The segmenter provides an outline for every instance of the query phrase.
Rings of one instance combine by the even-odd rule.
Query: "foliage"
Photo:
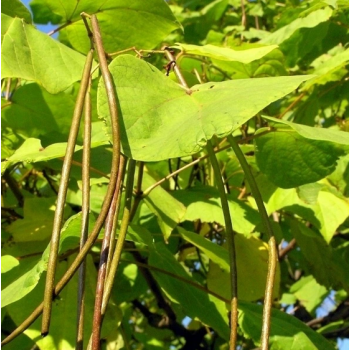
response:
[[[104,349],[227,349],[230,330],[228,314],[231,295],[229,249],[225,231],[226,214],[222,209],[217,183],[206,148],[208,142],[215,147],[232,219],[237,255],[239,315],[238,342],[242,349],[259,347],[268,257],[268,236],[241,165],[226,138],[232,135],[239,143],[260,190],[279,247],[279,259],[274,286],[274,306],[271,318],[270,349],[334,349],[337,338],[348,336],[345,312],[348,298],[348,109],[348,4],[339,0],[276,1],[200,0],[73,1],[31,0],[31,13],[19,0],[2,2],[2,276],[2,340],[20,325],[42,300],[49,255],[49,248],[63,159],[85,59],[90,43],[80,12],[97,15],[119,103],[122,154],[138,162],[140,187],[135,180],[134,209],[103,325],[101,336]],[[108,98],[95,55],[91,89],[92,119],[90,174],[90,233],[98,218],[109,182],[113,134],[109,115]],[[75,349],[78,278],[77,273],[53,303],[52,322],[49,335],[41,339],[38,319],[6,348],[17,349],[37,348],[46,350]],[[76,257],[83,216],[82,146],[86,136],[80,129],[71,170],[60,240],[56,282]],[[90,338],[103,229],[87,258],[84,346]],[[334,297],[334,310],[315,322],[324,298]],[[58,39],[37,30],[34,24],[58,25]],[[178,84],[175,68],[180,68],[188,87]],[[177,54],[175,65],[166,58],[173,51]]]

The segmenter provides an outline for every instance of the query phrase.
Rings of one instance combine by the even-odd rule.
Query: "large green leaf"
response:
[[[287,40],[292,36],[295,31],[302,28],[312,28],[323,22],[327,21],[330,17],[332,15],[332,11],[330,7],[326,7],[328,8],[318,10],[313,12],[305,17],[298,18],[293,21],[289,24],[279,29],[265,38],[260,41],[260,43],[265,44],[276,44],[278,45]]]
[[[192,221],[199,220],[211,223],[216,222],[224,226],[225,226],[225,222],[218,191],[214,187],[198,185],[185,190],[174,191],[173,196],[186,206],[186,212],[181,221]],[[259,213],[244,202],[228,195],[229,205],[234,231],[250,236],[255,226],[259,224],[260,220]]]
[[[238,296],[240,300],[251,301],[263,298],[265,290],[267,271],[268,252],[266,243],[259,240],[254,237],[248,239],[242,235],[238,234],[235,238],[236,255],[238,282]],[[180,234],[184,239],[200,249],[217,265],[210,265],[207,281],[209,289],[229,300],[230,298],[229,257],[228,250],[212,242],[197,234],[178,228]],[[275,280],[274,293],[277,297],[279,293],[280,273],[279,266],[278,266]]]
[[[273,50],[279,46],[273,45],[265,46],[243,50],[231,49],[231,48],[215,46],[210,44],[202,46],[192,45],[177,43],[173,48],[181,49],[184,53],[188,54],[197,55],[213,58],[218,60],[229,61],[235,61],[245,63],[249,63],[255,60],[262,58]]]
[[[336,144],[303,137],[297,132],[291,128],[275,124],[275,130],[255,139],[255,154],[258,166],[263,173],[274,183],[278,186],[284,188],[290,188],[317,181],[332,173],[335,169],[338,158],[344,154],[344,148]],[[267,130],[264,128],[258,131],[257,135]],[[314,129],[312,133],[317,134],[317,129]],[[304,129],[308,130],[313,129],[305,126]],[[337,134],[347,134],[339,132]],[[323,134],[327,133],[324,130]]]
[[[80,13],[85,12],[91,15],[95,13],[98,18],[103,40],[105,50],[109,53],[135,46],[139,49],[152,49],[168,36],[171,32],[180,27],[168,6],[163,0],[150,0],[146,2],[142,0],[136,0],[131,2],[126,0],[114,0],[113,2],[102,0],[93,1],[87,0],[76,1],[66,0],[61,1],[49,0],[35,0],[31,4],[34,14],[34,20],[43,23],[47,23],[53,20],[62,24],[69,23],[67,27],[60,31],[60,40],[68,44],[78,51],[85,52],[89,49],[90,43]],[[45,7],[51,11],[44,12]]]
[[[32,22],[32,18],[30,12],[20,0],[2,0],[1,5],[1,13],[5,14],[11,17],[16,17],[23,18],[27,23],[31,23]]]
[[[84,65],[85,60],[84,56],[62,44],[52,38],[37,30],[31,25],[27,24],[22,20],[18,18],[12,18],[2,14],[2,52],[1,56],[2,60],[2,78],[19,78],[36,82],[44,87],[49,92],[54,94],[62,91],[71,85],[75,82],[80,80]]]
[[[220,314],[215,304],[217,303],[224,303],[202,291],[186,283],[162,273],[153,270],[152,273],[156,278],[161,287],[174,302],[180,305],[184,313],[190,317],[193,318],[197,317],[200,321],[216,330],[224,339],[228,339],[229,330],[228,325],[228,318],[224,315]],[[169,251],[164,244],[159,242],[155,244],[155,249],[150,249],[149,264],[163,269],[171,273],[186,279],[191,279],[184,269]],[[216,299],[215,303],[210,298]]]
[[[193,154],[199,151],[214,134],[220,137],[227,136],[266,106],[289,93],[310,77],[306,76],[281,77],[227,81],[216,83],[209,83],[193,86],[189,92],[166,77],[152,65],[129,55],[123,55],[116,58],[109,66],[115,82],[122,112],[121,131],[121,139],[124,153],[134,159],[146,161],[153,161]],[[109,123],[109,113],[104,86],[100,80],[98,95],[98,107],[99,115]]]
[[[329,350],[334,349],[333,345],[328,342],[323,336],[317,333],[307,326],[302,322],[294,317],[278,310],[274,309],[272,311],[270,341],[270,345],[269,349],[274,350],[298,350],[302,349],[313,350]],[[240,311],[239,318],[239,325],[245,336],[252,339],[256,345],[260,345],[260,336],[262,321],[262,306],[260,305],[244,302],[240,302],[239,307]]]

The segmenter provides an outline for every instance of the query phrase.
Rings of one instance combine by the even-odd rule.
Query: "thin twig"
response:
[[[11,88],[12,78],[8,78],[7,81],[6,89],[5,94],[5,98],[8,102],[9,101],[11,96],[10,97],[10,92]]]
[[[51,31],[47,33],[48,36],[52,36],[53,35],[59,31],[63,29],[69,25],[70,25],[74,22],[70,21],[67,21],[67,22],[58,27]]]
[[[220,197],[225,223],[226,238],[227,240],[229,253],[230,269],[231,294],[230,307],[231,312],[230,317],[230,350],[235,350],[237,343],[238,314],[238,304],[237,281],[237,275],[236,254],[234,238],[234,232],[232,226],[232,222],[226,193],[218,162],[215,155],[211,141],[208,141],[207,146],[208,155],[213,169],[217,187]]]
[[[294,237],[288,244],[287,246],[280,250],[278,254],[279,258],[279,260],[283,259],[284,256],[288,254],[288,252],[294,249],[297,244],[297,243]]]
[[[44,306],[41,332],[42,336],[46,336],[49,332],[50,320],[51,316],[55,277],[60,236],[63,218],[64,208],[68,186],[71,165],[80,124],[84,101],[89,82],[93,58],[93,51],[91,48],[87,56],[79,91],[75,107],[70,131],[68,139],[65,157],[63,163],[61,180],[58,192],[57,203],[53,225],[53,229],[50,247],[50,252],[46,280],[44,296]]]
[[[277,265],[278,255],[273,230],[266,211],[260,192],[250,168],[241,149],[232,136],[233,135],[228,136],[228,140],[240,163],[250,187],[258,208],[265,230],[269,237],[268,245],[269,249],[267,282],[265,292],[265,299],[263,311],[263,321],[261,337],[261,350],[268,350],[269,341],[270,325],[271,312],[273,299],[273,288]]]
[[[286,114],[287,113],[300,101],[301,101],[304,96],[306,95],[307,91],[305,91],[299,95],[279,116],[277,116],[277,118],[282,119]]]

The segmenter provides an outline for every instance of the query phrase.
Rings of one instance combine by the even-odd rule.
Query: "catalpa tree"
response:
[[[7,349],[231,349],[334,349],[339,339],[348,337],[348,70],[348,3],[339,0],[315,1],[161,0],[79,0],[32,0],[29,9],[18,0],[2,0],[2,344]],[[50,24],[55,28],[46,34],[35,27],[39,24]]]

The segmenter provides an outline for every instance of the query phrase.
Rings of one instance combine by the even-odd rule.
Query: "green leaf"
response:
[[[177,200],[169,193],[160,186],[158,186],[151,191],[149,195],[144,198],[144,200],[150,210],[156,215],[158,223],[164,236],[165,241],[167,241],[173,229],[178,225],[185,214],[186,210],[185,206]],[[143,191],[156,182],[148,173],[144,173],[143,177],[142,186]]]
[[[304,90],[308,90],[313,84],[323,85],[331,81],[335,81],[339,80],[338,74],[334,74],[349,63],[349,48],[329,58],[326,54],[325,60],[321,64],[317,66],[313,73],[318,76],[304,84],[303,88]],[[347,70],[344,70],[345,75]]]
[[[14,257],[10,255],[3,255],[5,256],[1,256],[1,274],[5,273],[11,270],[15,267],[19,265],[19,264],[18,260]]]
[[[6,169],[7,167],[18,162],[23,162],[32,163],[51,160],[52,159],[59,158],[64,156],[66,152],[67,143],[55,143],[44,148],[43,148],[39,139],[33,138],[27,138],[24,142],[12,155],[2,162],[2,174]],[[91,149],[102,145],[108,142],[100,132],[97,136],[97,133],[91,140]],[[76,145],[75,148],[75,152],[76,152],[82,149],[82,146]],[[93,123],[92,127],[96,126],[96,129],[98,129],[101,123]]]
[[[44,161],[56,158],[62,157],[65,155],[67,143],[59,143],[51,145],[45,148],[43,148],[39,139],[32,138],[28,138],[16,151],[14,154],[9,157],[6,161],[2,162],[2,172],[10,165],[19,162],[29,162],[27,163]],[[77,151],[83,148],[80,146],[76,146],[75,149]]]
[[[304,306],[309,313],[313,313],[317,307],[321,304],[325,297],[327,296],[328,292],[327,288],[317,283],[313,276],[310,275],[306,277],[303,277],[298,281],[291,286],[290,291],[300,302],[300,304]]]
[[[166,77],[153,66],[129,55],[123,55],[116,58],[109,66],[117,88],[122,113],[121,132],[121,139],[124,153],[134,159],[146,161],[153,161],[184,156],[196,153],[215,135],[221,138],[230,134],[266,106],[291,92],[309,77],[305,76],[281,77],[227,81],[216,83],[209,83],[193,86],[189,92]],[[98,113],[109,125],[109,114],[104,86],[100,80],[98,95]]]
[[[279,46],[275,45],[272,45],[249,49],[239,50],[237,48],[233,49],[224,47],[215,46],[210,44],[202,46],[192,45],[177,43],[173,48],[179,49],[188,54],[196,55],[213,58],[218,60],[231,61],[235,61],[245,63],[249,63],[255,60],[262,58],[273,50]]]
[[[16,220],[7,227],[7,231],[11,233],[15,242],[23,242],[44,240],[50,237],[52,233],[55,205],[56,198],[46,198],[35,197],[31,198],[26,198],[24,202],[24,218]]]
[[[55,95],[49,94],[47,91],[36,84],[29,84],[21,87],[11,96],[11,104],[2,110],[2,122],[4,127],[8,126],[15,132],[25,137],[38,138],[45,135],[46,139],[51,139],[51,143],[63,141],[67,140],[74,109],[75,102],[72,96],[65,93],[60,93]],[[58,133],[62,135],[60,140],[52,140],[52,137],[58,137],[53,133]]]
[[[34,0],[35,10],[39,9],[39,15],[42,22],[49,22],[53,18],[57,23],[58,17],[61,24],[69,22],[68,26],[60,31],[59,39],[80,52],[87,52],[90,47],[90,42],[84,25],[80,15],[81,12],[85,12],[91,15],[96,14],[102,34],[105,51],[109,53],[135,46],[137,49],[152,49],[168,36],[172,31],[180,27],[166,2],[162,0],[150,0],[146,2],[142,0],[136,0],[131,2],[124,0],[115,0],[111,2],[103,0],[89,1],[87,0],[76,2],[69,0],[63,0],[58,2],[54,0]],[[43,13],[43,8],[51,9],[49,13]]]
[[[259,188],[264,190],[264,186],[270,186],[270,195],[268,199],[265,193],[264,199],[267,203],[267,210],[269,214],[282,209],[288,212],[296,214],[313,224],[319,231],[327,243],[330,242],[336,230],[344,221],[349,215],[349,204],[347,199],[340,198],[331,192],[329,192],[325,186],[318,194],[317,201],[315,204],[308,204],[299,198],[297,189],[290,189],[286,190],[274,187],[271,183],[262,182],[261,178],[257,179],[260,183]]]
[[[121,263],[118,267],[117,274],[113,288],[112,296],[115,301],[119,304],[139,298],[141,294],[147,292],[148,287],[146,282],[136,264],[126,263],[121,262]]]
[[[292,316],[275,309],[272,310],[270,341],[270,350],[297,350],[301,349],[324,350],[329,350],[334,349],[332,344],[331,344],[321,335],[317,333],[296,318]],[[239,325],[245,336],[252,339],[256,345],[260,345],[260,336],[262,321],[262,307],[263,306],[245,302],[240,302],[239,307],[240,311],[239,316]]]
[[[24,273],[7,286],[1,291],[1,307],[4,307],[17,301],[21,299],[33,290],[39,281],[42,272],[46,270],[46,263],[40,259],[35,265],[31,264],[24,267],[24,269],[30,267],[30,269]]]
[[[2,0],[1,5],[1,13],[8,15],[6,16],[23,18],[27,23],[32,23],[32,18],[30,12],[21,1],[17,0]]]
[[[52,38],[37,30],[31,25],[26,24],[24,21],[18,18],[10,18],[2,13],[2,31],[3,35],[1,56],[2,60],[2,79],[9,77],[35,81],[49,92],[54,94],[64,90],[75,82],[81,79],[81,75],[83,70],[85,60],[84,56],[58,42]]]
[[[262,40],[258,43],[265,44],[274,44],[278,45],[287,40],[292,36],[295,31],[301,28],[312,28],[323,22],[327,21],[330,17],[332,15],[332,11],[330,7],[326,7],[328,8],[318,10],[313,12],[306,17],[298,18],[289,24],[279,29]]]
[[[186,315],[192,318],[197,317],[200,321],[216,330],[224,339],[228,339],[229,335],[228,320],[227,316],[220,314],[212,299],[215,299],[218,304],[224,304],[215,298],[210,296],[205,292],[194,287],[189,284],[162,273],[155,271],[151,271],[162,288],[171,299],[171,300],[180,305]],[[177,261],[164,244],[159,242],[155,244],[155,249],[150,249],[149,264],[154,266],[161,267],[162,269],[184,278],[191,280],[191,278]]]
[[[78,274],[75,274],[67,286],[60,294],[53,303],[51,326],[49,335],[45,337],[41,337],[41,319],[36,320],[24,333],[35,342],[40,349],[51,350],[71,350],[75,349],[76,342],[77,292]],[[37,305],[41,303],[44,290],[45,279],[41,279],[39,284],[36,289],[22,300],[7,307],[7,312],[18,326],[33,310],[33,306]],[[87,269],[85,293],[85,313],[86,321],[93,319],[93,311],[94,299],[96,288],[96,271],[93,264],[92,258],[88,255],[87,262]],[[121,316],[116,306],[110,304],[107,310],[102,331],[102,337],[106,337],[120,322]],[[84,322],[84,344],[88,344],[92,329],[92,322]],[[66,261],[60,262],[57,269],[58,278],[60,278],[67,269],[69,264],[75,256]]]
[[[282,124],[287,125],[295,131],[301,136],[308,139],[329,142],[340,145],[349,146],[349,134],[350,133],[334,129],[320,128],[312,127],[305,125],[295,123],[284,120],[266,116],[262,116],[263,118],[272,122],[271,125],[273,126],[278,124]]]
[[[134,242],[140,243],[148,246],[152,246],[153,242],[153,239],[151,233],[145,228],[141,226],[133,224],[129,224],[127,233],[126,240],[130,240]]]
[[[186,212],[181,221],[192,221],[199,220],[210,223],[216,222],[225,227],[225,223],[218,191],[214,187],[198,185],[185,190],[174,191],[173,196],[186,206]],[[234,231],[250,236],[255,226],[259,224],[260,218],[259,213],[244,202],[228,195],[229,205]]]
[[[49,260],[50,244],[45,250],[38,262],[28,271],[23,274],[12,283],[2,290],[1,297],[1,305],[4,307],[21,299],[34,289],[38,283],[41,275],[47,268],[48,258]],[[61,231],[59,250],[60,254],[67,250],[75,248],[79,246],[79,240],[81,228],[81,213],[80,213],[73,216],[66,222]],[[90,215],[90,230],[94,222],[93,218]]]
[[[255,139],[255,151],[256,160],[260,170],[276,185],[283,188],[291,188],[320,180],[330,174],[335,170],[337,159],[344,153],[344,149],[336,144],[329,142],[325,142],[313,139],[303,137],[297,132],[289,127],[279,126],[276,123],[275,129],[267,134],[260,136]],[[263,128],[258,130],[257,135],[267,130]],[[318,132],[316,128],[303,127],[313,129],[314,135]]]
[[[236,257],[238,281],[238,295],[240,300],[251,301],[259,299],[264,296],[265,290],[267,271],[268,250],[266,243],[259,240],[254,237],[248,239],[242,235],[238,234],[235,237]],[[180,235],[187,241],[197,247],[208,256],[209,259],[215,263],[210,265],[207,281],[209,289],[220,295],[229,301],[230,299],[229,257],[227,249],[212,242],[197,234],[178,228]],[[279,293],[280,274],[279,265],[277,269],[274,288],[274,293],[277,297]]]

